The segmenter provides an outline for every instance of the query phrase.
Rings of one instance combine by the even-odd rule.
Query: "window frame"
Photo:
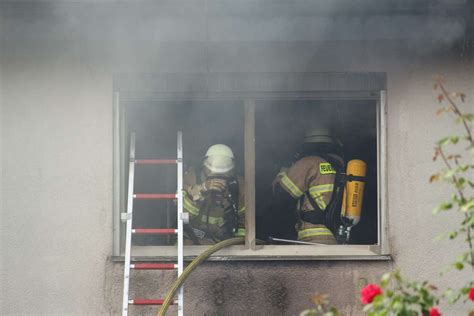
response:
[[[123,261],[123,245],[125,233],[121,233],[125,226],[120,219],[120,214],[126,206],[125,194],[127,184],[125,180],[125,164],[129,161],[120,157],[128,157],[126,150],[126,135],[123,127],[125,120],[124,101],[138,100],[157,101],[177,101],[204,100],[213,101],[234,99],[243,101],[245,121],[244,146],[246,190],[246,217],[247,233],[245,239],[245,245],[232,246],[222,250],[216,255],[211,256],[210,260],[371,260],[391,260],[388,242],[387,190],[387,117],[386,90],[377,90],[375,91],[331,91],[285,92],[274,91],[268,92],[215,92],[200,93],[192,92],[178,93],[145,93],[114,91],[113,114],[114,161],[113,202],[114,220],[113,229],[113,248],[112,259],[119,261]],[[257,100],[360,100],[375,101],[376,107],[377,149],[377,181],[378,243],[373,245],[333,245],[329,246],[297,245],[257,245],[256,239],[255,220],[255,108]],[[133,246],[135,259],[150,261],[171,261],[176,260],[176,246]],[[191,260],[204,250],[208,246],[185,246],[185,260]]]

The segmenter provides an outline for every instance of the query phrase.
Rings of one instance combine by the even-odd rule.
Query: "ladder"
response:
[[[121,214],[122,221],[126,221],[126,232],[125,255],[124,274],[123,301],[122,316],[128,316],[129,305],[163,305],[164,299],[130,299],[129,295],[130,273],[131,269],[148,270],[168,270],[177,269],[179,277],[183,271],[183,226],[187,221],[187,213],[183,213],[183,198],[182,194],[183,184],[182,134],[179,130],[177,136],[177,159],[141,159],[137,160],[135,156],[135,133],[131,134],[130,147],[129,176],[127,212]],[[132,262],[131,254],[132,248],[132,236],[139,234],[177,235],[177,263],[148,263]],[[162,200],[165,199],[177,199],[177,228],[157,228],[153,229],[145,228],[132,228],[133,212],[133,208],[134,200]],[[169,165],[172,164],[177,164],[177,192],[172,194],[160,194],[134,193],[134,174],[136,165]],[[184,311],[183,304],[183,286],[178,290],[178,299],[171,303],[178,306],[178,315],[182,316]]]

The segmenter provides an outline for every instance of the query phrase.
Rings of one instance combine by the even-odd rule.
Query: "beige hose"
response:
[[[214,245],[206,250],[198,256],[185,268],[183,272],[179,277],[173,284],[166,296],[162,306],[160,310],[157,314],[157,316],[165,316],[169,306],[178,290],[182,285],[191,272],[202,262],[215,252],[223,248],[233,245],[244,244],[244,237],[237,237],[235,238],[228,239]]]

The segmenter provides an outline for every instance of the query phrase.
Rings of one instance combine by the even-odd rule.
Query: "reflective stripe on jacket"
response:
[[[331,199],[334,188],[335,172],[331,165],[327,161],[320,157],[316,156],[311,156],[300,159],[284,172],[279,173],[277,180],[280,184],[282,188],[294,198],[297,199],[302,198],[302,204],[300,208],[302,212],[315,210],[308,198],[308,194],[321,210],[325,210]],[[317,225],[307,222],[302,221],[297,225],[298,235],[298,239],[309,238],[317,236],[332,236],[331,231],[323,225]]]

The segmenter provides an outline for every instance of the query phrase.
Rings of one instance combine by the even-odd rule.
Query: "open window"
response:
[[[169,94],[159,93],[115,93],[115,203],[116,213],[126,205],[128,146],[130,132],[136,132],[136,158],[174,158],[176,154],[176,134],[178,130],[183,131],[183,152],[185,167],[201,165],[204,153],[211,144],[222,143],[230,146],[234,152],[237,174],[246,176],[246,191],[247,226],[246,244],[221,250],[214,258],[253,260],[262,259],[389,259],[386,240],[385,145],[385,91],[364,91],[296,92],[289,95],[280,91],[260,93],[242,91],[237,87],[233,88],[239,91],[198,94],[186,92]],[[323,117],[344,147],[344,160],[361,159],[368,164],[361,222],[352,229],[351,245],[324,246],[283,244],[275,245],[259,245],[256,239],[262,231],[271,230],[273,223],[269,202],[272,197],[271,183],[281,168],[292,164],[294,155],[300,148],[306,129]],[[137,201],[134,210],[134,226],[145,228],[175,227],[176,219],[176,207],[174,201]],[[174,193],[176,189],[176,167],[144,166],[136,169],[135,192],[148,193]],[[176,255],[173,238],[166,236],[135,236],[134,241],[135,256],[142,256],[149,259],[170,260]],[[122,253],[125,231],[116,216],[114,254],[119,257]],[[203,251],[208,246],[186,246],[184,256],[192,257]]]

